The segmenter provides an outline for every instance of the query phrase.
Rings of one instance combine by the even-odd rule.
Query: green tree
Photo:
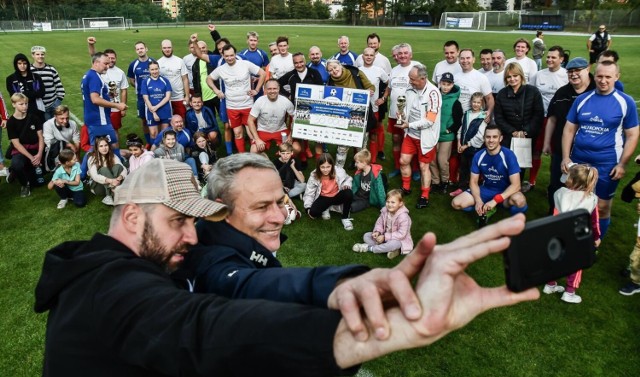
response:
[[[491,3],[491,10],[499,11],[503,11],[507,10],[507,0],[493,0]]]
[[[313,8],[317,19],[329,19],[331,15],[330,12],[329,6],[325,4],[320,0],[315,0],[313,4]]]

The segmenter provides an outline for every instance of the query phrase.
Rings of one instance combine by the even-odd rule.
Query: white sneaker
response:
[[[325,220],[329,220],[331,217],[329,209],[328,209],[322,212],[322,219]]]
[[[353,245],[352,249],[354,252],[361,253],[368,252],[369,245],[365,243],[357,243]]]
[[[552,285],[546,284],[543,289],[543,293],[548,294],[559,293],[563,293],[565,290],[566,289],[562,286],[555,284],[557,285]]]
[[[106,205],[113,206],[114,204],[113,198],[111,196],[107,195],[107,197],[106,195],[102,201],[102,203]]]
[[[68,202],[68,199],[61,199],[57,205],[57,209],[61,209],[65,208]]]
[[[400,250],[398,249],[387,253],[387,258],[389,259],[393,259],[400,255]]]
[[[0,169],[0,177],[5,177],[9,175],[9,172],[7,168],[5,166],[4,168]]]
[[[342,223],[345,230],[349,231],[353,230],[353,225],[351,217],[346,219],[342,219]]]
[[[564,292],[561,298],[561,300],[565,302],[570,303],[576,304],[581,303],[582,300],[580,296],[575,294],[575,293]]]

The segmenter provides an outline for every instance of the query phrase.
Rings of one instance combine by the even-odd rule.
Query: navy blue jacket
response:
[[[195,275],[195,292],[214,293],[230,298],[258,298],[274,301],[294,303],[326,307],[328,298],[340,279],[361,274],[369,270],[368,266],[352,265],[334,267],[284,268],[272,253],[252,238],[234,228],[225,221],[218,222],[200,221],[197,225],[198,238],[200,243],[187,254],[184,267]],[[287,236],[281,235],[283,242]]]

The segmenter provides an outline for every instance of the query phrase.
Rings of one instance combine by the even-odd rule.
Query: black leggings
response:
[[[353,199],[353,192],[349,189],[344,190],[340,190],[337,195],[331,197],[319,196],[312,204],[309,210],[310,217],[316,218],[320,217],[323,212],[333,205],[342,204],[343,206],[342,218],[345,219],[349,217],[351,206]]]

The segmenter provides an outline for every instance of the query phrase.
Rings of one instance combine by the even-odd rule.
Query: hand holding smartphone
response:
[[[538,286],[571,274],[578,270],[591,267],[595,261],[595,249],[591,221],[591,216],[585,208],[568,212],[531,221],[527,223],[522,233],[511,238],[510,247],[503,253],[507,287],[514,292],[520,292],[531,287]]]

